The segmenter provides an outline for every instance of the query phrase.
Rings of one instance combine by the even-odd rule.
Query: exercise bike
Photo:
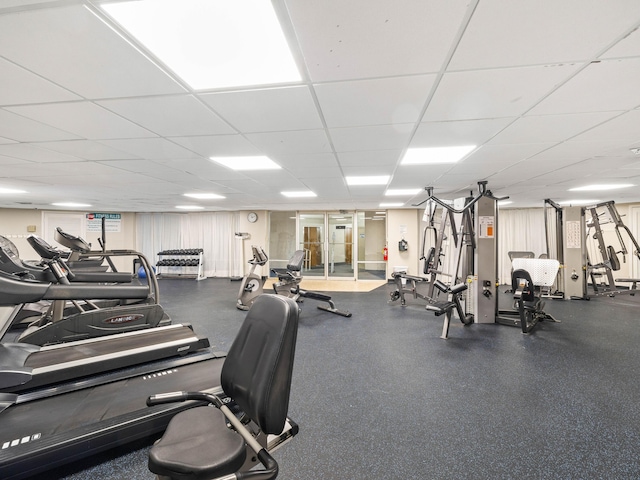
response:
[[[262,248],[257,246],[252,246],[253,258],[248,263],[252,265],[250,271],[242,280],[239,291],[236,307],[241,310],[249,310],[251,306],[257,297],[263,294],[264,279],[256,274],[255,273],[256,267],[265,265],[268,261],[268,257]]]
[[[297,250],[290,259],[286,269],[271,269],[271,272],[278,277],[278,282],[273,284],[273,289],[275,294],[285,295],[300,303],[306,298],[326,302],[328,305],[318,305],[317,308],[340,316],[349,317],[353,315],[349,312],[338,309],[330,296],[322,293],[304,290],[299,287],[303,277],[301,273],[305,255],[304,250]]]

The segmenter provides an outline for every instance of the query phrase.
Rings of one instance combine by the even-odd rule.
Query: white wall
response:
[[[421,253],[420,236],[420,225],[422,214],[422,209],[410,209],[406,210],[387,210],[387,239],[389,251],[389,258],[387,264],[387,278],[390,278],[394,266],[408,266],[407,273],[411,275],[419,275],[419,257]],[[408,243],[408,249],[403,252],[399,252],[398,243],[404,238]]]

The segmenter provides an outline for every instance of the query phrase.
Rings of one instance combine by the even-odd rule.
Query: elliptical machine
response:
[[[241,310],[248,310],[258,296],[263,294],[263,288],[264,282],[263,278],[255,274],[256,267],[265,265],[268,261],[268,257],[262,248],[258,246],[252,245],[253,258],[248,263],[252,265],[250,272],[242,280],[239,291],[236,307]]]

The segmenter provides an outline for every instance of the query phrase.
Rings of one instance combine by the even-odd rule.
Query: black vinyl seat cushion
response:
[[[246,457],[246,446],[241,436],[229,428],[223,413],[213,406],[189,409],[179,414],[179,421],[171,421],[162,437],[152,448],[149,455],[149,470],[154,473],[181,480],[202,480],[234,473],[243,465]]]

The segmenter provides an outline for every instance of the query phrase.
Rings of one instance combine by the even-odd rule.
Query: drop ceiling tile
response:
[[[342,172],[343,170],[345,176],[359,176],[363,175],[368,176],[373,176],[392,175],[396,165],[373,165],[368,168],[364,168],[355,166],[346,166],[342,167]]]
[[[301,166],[287,167],[287,170],[298,178],[302,180],[310,178],[333,178],[342,176],[342,171],[337,165],[313,166]]]
[[[73,175],[85,175],[85,183],[90,183],[99,176],[113,174],[121,174],[122,172],[105,165],[94,162],[73,162],[69,163],[44,163],[38,164],[35,168],[33,164],[13,165],[3,166],[3,174],[7,177],[24,177],[37,182],[52,184],[57,184],[62,190],[66,184],[65,177]],[[60,177],[57,179],[52,179],[48,177]]]
[[[411,142],[410,147],[424,147],[441,146],[464,145],[482,145],[514,121],[514,117],[471,120],[434,122],[424,122],[419,125]]]
[[[528,67],[445,73],[425,114],[423,120],[428,121],[482,119],[521,116],[573,73],[578,68],[574,65]]]
[[[548,142],[560,142],[575,136],[601,123],[605,122],[618,114],[614,112],[594,112],[588,113],[538,116],[530,115],[520,118],[506,128],[489,141],[488,144],[531,143],[543,141]]]
[[[290,130],[306,130],[322,128],[322,123],[316,108],[315,103],[307,86],[287,87],[204,94],[198,96],[234,127],[243,132],[266,132]]]
[[[246,135],[247,139],[267,155],[278,155],[316,153],[321,153],[330,152],[331,148],[324,130],[302,130],[300,131],[272,132],[268,133],[252,133]]]
[[[336,152],[344,152],[386,150],[402,149],[406,148],[413,125],[409,124],[401,124],[399,125],[383,125],[359,127],[347,128],[338,128],[329,130]]]
[[[426,187],[430,185],[432,181],[449,171],[453,166],[449,164],[443,165],[400,165],[395,171],[392,182],[393,184],[400,183],[407,186],[402,188],[411,188]]]
[[[204,157],[217,156],[247,156],[260,155],[262,152],[242,135],[221,135],[215,136],[211,135],[209,136],[200,136],[172,137],[171,140],[187,149]]]
[[[21,66],[85,98],[100,98],[171,93],[181,93],[185,90],[126,40],[103,22],[87,8],[79,4],[64,7],[33,10],[0,16],[0,55]]]
[[[448,68],[453,69],[468,69],[572,62],[589,60],[633,26],[638,19],[638,3],[631,0],[616,2],[615,7],[605,2],[595,2],[585,9],[582,0],[542,0],[535,2],[507,2],[499,0],[482,0],[477,6]]]
[[[193,175],[166,165],[147,160],[137,159],[139,160],[126,160],[104,161],[98,163],[123,171],[121,175],[125,175],[130,172],[144,174],[152,178],[157,178],[165,180],[189,179],[193,178]]]
[[[341,166],[355,166],[366,167],[376,165],[393,165],[397,164],[402,152],[401,148],[393,150],[358,151],[346,152],[339,152],[337,155]]]
[[[30,164],[35,167],[34,163],[30,161],[22,159],[16,158],[16,157],[1,155],[0,153],[0,165],[13,165]],[[5,175],[1,172],[0,170],[0,177]]]
[[[294,171],[303,170],[309,167],[314,167],[321,168],[325,167],[330,168],[337,167],[338,163],[333,153],[308,153],[306,154],[285,155],[287,154],[272,155],[270,158],[280,166],[290,171]]]
[[[124,139],[102,140],[99,142],[108,147],[126,152],[139,158],[151,159],[155,160],[158,159],[187,158],[196,157],[197,155],[178,145],[164,138],[137,138],[135,139]]]
[[[79,96],[72,93],[39,76],[32,73],[0,57],[0,106],[34,103],[76,100],[81,100]]]
[[[636,28],[633,32],[625,36],[617,43],[598,58],[605,59],[627,57],[636,57],[640,56],[640,29]]]
[[[153,133],[91,102],[74,102],[72,103],[65,103],[11,107],[6,107],[9,111],[32,119],[59,128],[90,140],[117,138],[129,138],[152,137]]]
[[[205,179],[209,181],[216,181],[239,180],[246,178],[244,174],[218,164],[208,159],[195,158],[197,159],[174,159],[156,160],[156,163],[163,164],[171,168],[177,169],[191,174],[199,178]]]
[[[26,142],[49,141],[78,139],[78,136],[63,130],[55,128],[10,112],[0,108],[0,128],[3,138],[15,142]]]
[[[0,137],[0,146],[1,144],[18,143],[14,141],[6,138]],[[2,111],[0,109],[0,116]]]
[[[335,0],[319,2],[310,2],[303,0],[287,0],[286,4],[311,78],[313,82],[438,72],[448,53],[452,41],[461,25],[468,3],[464,0],[443,2],[428,0],[402,3],[402,9],[392,2],[381,0],[362,0],[346,2]]]
[[[138,158],[128,153],[108,147],[95,141],[85,140],[67,140],[56,142],[39,142],[38,147],[69,155],[86,160],[110,160]]]
[[[640,58],[629,58],[620,60],[605,60],[598,63],[592,63],[551,94],[531,110],[530,114],[553,114],[598,111],[621,111],[633,109],[640,105],[640,90],[637,85],[640,77]]]
[[[607,122],[597,126],[586,132],[573,138],[572,141],[594,141],[609,142],[614,141],[631,142],[640,141],[640,110],[632,110],[609,120]]]
[[[208,108],[204,105],[193,95],[181,95],[179,96],[149,97],[130,99],[115,99],[96,102],[103,107],[160,136],[206,135],[225,134],[237,133]]]
[[[316,85],[315,89],[322,112],[329,128],[402,123],[411,123],[416,121],[420,115],[435,79],[435,75],[418,75],[412,76],[333,83]]]
[[[571,163],[605,153],[618,144],[616,141],[584,141],[586,140],[576,141],[572,140],[555,145],[548,149],[542,151],[531,157],[530,160],[535,163],[547,161],[563,163],[562,162],[570,161]]]
[[[0,155],[8,156],[39,163],[81,162],[82,159],[74,156],[51,151],[44,148],[40,148],[37,144],[19,143],[21,144],[12,144],[0,145]]]

